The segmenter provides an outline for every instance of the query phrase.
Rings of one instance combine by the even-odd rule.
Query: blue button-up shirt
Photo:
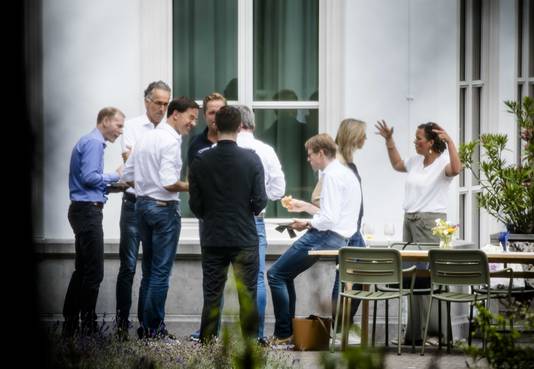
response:
[[[107,199],[107,191],[106,186],[111,183],[119,180],[118,173],[103,174],[104,150],[106,146],[104,137],[96,127],[94,130],[81,138],[74,147],[71,155],[69,179],[70,199],[73,201],[79,201],[98,202],[105,203]]]

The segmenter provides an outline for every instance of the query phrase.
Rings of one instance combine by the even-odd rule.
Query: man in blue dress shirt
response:
[[[72,275],[65,298],[63,313],[65,320],[63,331],[64,336],[73,336],[79,329],[80,313],[81,315],[81,334],[86,335],[95,334],[98,330],[95,310],[100,284],[103,278],[103,249],[104,243],[102,222],[103,216],[102,212],[103,206],[107,199],[107,186],[119,180],[119,173],[115,172],[107,174],[103,174],[105,141],[114,142],[122,133],[125,115],[118,108],[106,107],[98,112],[96,128],[79,140],[72,151],[70,164],[69,185],[71,203],[68,212],[68,218],[75,235],[75,269]]]

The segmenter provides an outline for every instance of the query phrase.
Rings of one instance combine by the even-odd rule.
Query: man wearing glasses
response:
[[[121,209],[120,226],[120,246],[119,250],[120,264],[116,287],[116,306],[117,333],[120,339],[128,339],[129,315],[132,302],[132,286],[137,262],[140,239],[135,212],[136,194],[134,188],[131,187],[124,191]],[[124,132],[122,136],[122,156],[125,163],[137,142],[160,123],[164,117],[170,100],[171,89],[164,81],[155,81],[150,83],[144,92],[145,113],[135,118],[129,119],[125,124]]]

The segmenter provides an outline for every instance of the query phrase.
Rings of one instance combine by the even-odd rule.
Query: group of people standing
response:
[[[66,294],[64,308],[64,334],[91,334],[97,331],[95,308],[100,284],[103,278],[103,248],[102,209],[115,183],[125,182],[129,187],[123,191],[120,225],[120,264],[116,288],[116,319],[118,336],[126,340],[131,323],[132,288],[140,245],[142,245],[142,276],[137,309],[139,325],[137,332],[140,338],[172,337],[165,327],[165,305],[181,227],[179,192],[189,191],[189,206],[199,222],[204,301],[200,329],[191,337],[205,343],[218,335],[224,288],[230,263],[240,284],[238,289],[242,333],[250,337],[257,337],[260,342],[290,343],[296,304],[295,278],[314,264],[319,258],[307,254],[311,250],[365,245],[360,232],[364,209],[360,174],[353,160],[354,152],[363,147],[366,137],[366,123],[349,118],[341,122],[335,141],[327,134],[318,134],[306,140],[305,149],[310,167],[320,174],[310,202],[293,198],[285,205],[290,212],[311,214],[311,219],[295,219],[289,228],[306,232],[265,272],[265,257],[267,242],[263,217],[268,200],[280,200],[285,194],[285,179],[280,162],[273,148],[254,137],[255,122],[252,111],[247,106],[228,106],[223,95],[214,92],[204,98],[202,106],[207,128],[189,141],[187,164],[188,181],[179,179],[183,164],[181,153],[182,140],[196,125],[200,108],[194,100],[186,97],[171,99],[171,89],[162,80],[150,83],[144,93],[145,114],[124,123],[125,115],[117,108],[103,108],[98,115],[96,128],[78,141],[72,152],[69,179],[70,199],[69,220],[74,232],[76,253],[75,268]],[[446,132],[434,122],[418,126],[415,144],[418,155],[404,162],[395,147],[392,129],[383,121],[377,123],[378,134],[384,137],[392,166],[395,170],[409,173],[406,188],[404,237],[406,241],[434,241],[428,219],[445,216],[448,184],[461,168],[455,146]],[[103,174],[103,158],[106,141],[114,142],[121,133],[124,164],[113,173]],[[273,336],[268,340],[263,336],[266,301],[265,273],[270,287],[276,321]],[[332,295],[335,303],[337,292],[337,273]],[[440,155],[446,147],[450,157]]]

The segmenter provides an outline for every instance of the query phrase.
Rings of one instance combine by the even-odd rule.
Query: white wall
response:
[[[443,125],[453,137],[457,138],[457,91],[456,2],[445,0],[434,1],[414,0],[407,1],[385,0],[372,1],[362,0],[346,0],[345,5],[345,77],[344,96],[345,116],[363,119],[368,123],[367,135],[368,139],[361,152],[357,153],[356,161],[363,178],[365,209],[365,222],[373,224],[376,237],[383,238],[383,225],[392,221],[395,225],[397,239],[402,236],[403,201],[405,175],[394,171],[390,166],[383,138],[375,134],[374,123],[382,118],[395,127],[395,142],[403,158],[416,154],[412,143],[417,125],[429,121],[434,121]],[[457,221],[456,193],[457,181],[451,187],[451,198],[449,206],[449,219]]]
[[[44,129],[44,186],[43,190],[44,206],[44,238],[73,238],[67,219],[67,211],[69,203],[68,177],[70,153],[77,140],[95,127],[97,113],[104,106],[116,106],[128,116],[134,116],[142,113],[142,92],[140,64],[141,56],[140,43],[140,0],[129,0],[80,2],[65,0],[49,0],[43,3],[43,23]],[[104,238],[118,238],[118,221],[120,213],[120,197],[112,194],[104,211]],[[105,151],[105,171],[115,170],[121,162],[119,141],[108,145]]]
[[[397,145],[403,158],[415,154],[412,142],[417,124],[431,120],[441,123],[458,143],[457,49],[457,2],[448,0],[346,0],[339,3],[344,17],[342,83],[339,87],[344,105],[343,117],[359,118],[368,122],[367,143],[355,158],[364,180],[365,221],[375,225],[376,236],[382,239],[383,223],[395,222],[397,239],[402,233],[402,205],[405,175],[391,170],[382,138],[374,134],[376,120],[384,119],[394,126]],[[96,114],[104,106],[113,105],[123,110],[129,118],[143,112],[142,93],[148,81],[162,79],[171,82],[171,29],[169,0],[154,0],[150,3],[130,0],[79,2],[63,0],[50,0],[43,3],[44,149],[44,238],[73,238],[67,219],[68,197],[68,169],[71,150],[76,141],[95,126]],[[513,149],[514,117],[506,113],[502,101],[515,98],[515,86],[514,1],[492,2],[493,23],[491,45],[497,44],[491,53],[493,81],[491,86],[488,131],[509,132]],[[119,239],[120,195],[111,195],[104,211],[104,231],[106,239]],[[119,142],[108,146],[105,155],[105,170],[112,171],[121,163]],[[449,219],[457,221],[457,178],[450,190]],[[326,118],[326,132],[335,133],[340,122]],[[496,228],[487,217],[482,222],[482,236]]]

